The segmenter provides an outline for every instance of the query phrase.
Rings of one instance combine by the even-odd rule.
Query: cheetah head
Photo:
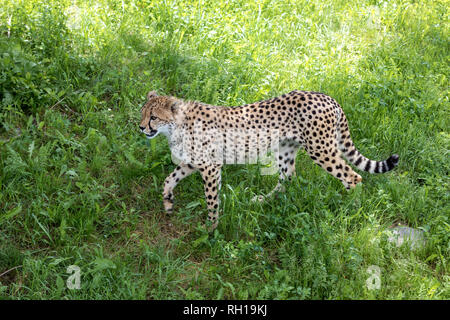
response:
[[[155,137],[160,133],[167,135],[171,135],[172,128],[175,120],[175,116],[179,102],[175,98],[166,96],[158,96],[153,90],[147,94],[147,100],[141,109],[141,121],[139,127],[141,131],[145,134],[148,139],[151,139]]]

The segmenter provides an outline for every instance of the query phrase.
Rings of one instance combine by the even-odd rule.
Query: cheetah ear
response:
[[[147,100],[151,99],[150,98],[158,96],[156,92],[157,91],[151,91],[149,92],[148,92],[147,96]]]
[[[181,102],[178,100],[172,100],[170,104],[170,108],[173,115],[176,115],[178,112],[180,105],[181,107]]]

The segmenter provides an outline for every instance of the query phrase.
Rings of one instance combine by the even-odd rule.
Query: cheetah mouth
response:
[[[158,132],[157,130],[153,130],[149,133],[145,133],[146,137],[150,139],[156,136]]]

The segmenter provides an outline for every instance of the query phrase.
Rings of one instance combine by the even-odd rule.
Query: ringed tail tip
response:
[[[387,162],[388,168],[388,170],[392,170],[394,167],[398,165],[399,160],[399,156],[398,154],[394,154],[388,158],[386,162]]]

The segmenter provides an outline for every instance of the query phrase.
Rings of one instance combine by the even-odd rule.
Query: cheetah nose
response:
[[[145,128],[146,127],[139,126],[139,127],[141,130],[142,132]]]

